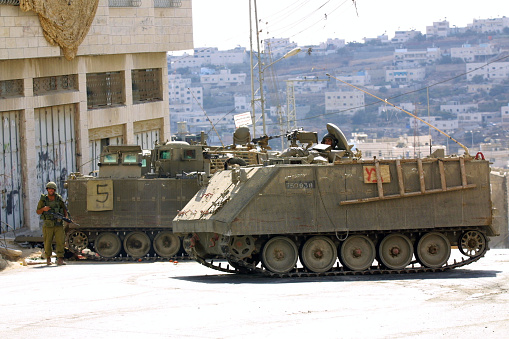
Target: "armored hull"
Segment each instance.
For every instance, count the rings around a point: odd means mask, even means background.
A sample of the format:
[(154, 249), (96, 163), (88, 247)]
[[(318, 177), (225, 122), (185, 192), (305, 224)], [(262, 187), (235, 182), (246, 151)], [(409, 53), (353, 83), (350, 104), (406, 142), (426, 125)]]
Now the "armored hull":
[[(448, 269), (469, 263), (482, 257), (488, 248), (489, 237), (498, 234), (492, 226), (492, 212), (488, 162), (468, 157), (449, 157), (399, 160), (338, 160), (333, 164), (260, 166), (218, 172), (212, 178), (208, 186), (201, 189), (179, 213), (173, 221), (173, 231), (184, 238), (185, 250), (199, 262), (213, 268), (234, 272), (255, 272), (277, 276), (381, 273), (397, 271), (404, 272)], [(458, 248), (464, 257), (462, 263), (448, 263), (452, 248)], [(229, 261), (232, 268), (217, 267), (208, 259), (219, 256)]]
[(68, 225), (66, 236), (68, 249), (78, 255), (88, 255), (90, 259), (109, 260), (127, 260), (145, 258), (154, 260), (172, 258), (186, 253), (181, 248), (181, 239), (171, 232), (172, 220), (185, 205), (196, 193), (210, 175), (211, 160), (215, 168), (224, 168), (225, 162), (234, 160), (238, 162), (259, 161), (259, 153), (240, 148), (225, 154), (202, 145), (191, 145), (186, 142), (172, 142), (162, 145), (158, 145), (150, 152), (143, 152), (138, 145), (119, 145), (106, 147), (101, 155), (99, 177), (71, 174), (66, 183), (68, 194), (68, 206), (74, 223)]

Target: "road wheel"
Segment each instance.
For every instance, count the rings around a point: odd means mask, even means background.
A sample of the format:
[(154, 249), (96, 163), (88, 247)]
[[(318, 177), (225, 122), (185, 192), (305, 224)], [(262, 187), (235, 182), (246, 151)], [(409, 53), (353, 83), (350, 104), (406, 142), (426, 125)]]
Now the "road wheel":
[(390, 234), (384, 238), (381, 242), (379, 246), (379, 257), (381, 261), (387, 268), (397, 270), (405, 268), (411, 261), (413, 256), (413, 247), (411, 242), (409, 238), (402, 234)]
[(109, 232), (101, 232), (97, 237), (94, 242), (94, 246), (96, 253), (103, 257), (107, 258), (111, 258), (116, 257), (122, 248), (122, 244), (119, 238), (115, 233)]
[(262, 252), (262, 261), (265, 267), (270, 271), (274, 273), (286, 273), (290, 271), (294, 268), (298, 258), (298, 249), (294, 242), (289, 238), (281, 236), (277, 236), (267, 241)]
[(419, 241), (417, 245), (416, 256), (420, 263), (425, 266), (431, 268), (437, 268), (441, 267), (446, 263), (449, 258), (451, 251), (451, 246), (449, 240), (441, 233), (435, 232), (431, 232), (423, 235)]
[(124, 244), (124, 249), (128, 255), (134, 258), (139, 258), (145, 256), (150, 250), (151, 241), (147, 234), (143, 232), (136, 231), (128, 233), (124, 239), (123, 246)]
[(353, 271), (360, 271), (368, 269), (372, 264), (375, 258), (376, 252), (374, 244), (368, 237), (361, 235), (355, 235), (347, 238), (341, 245), (339, 259), (344, 266)]
[(169, 231), (163, 231), (158, 233), (155, 237), (153, 241), (153, 248), (157, 255), (164, 258), (170, 258), (176, 255), (179, 251), (181, 242), (178, 236)]
[(337, 259), (337, 251), (336, 246), (330, 238), (322, 236), (314, 236), (306, 241), (301, 251), (301, 257), (303, 265), (312, 272), (322, 273), (330, 270), (333, 266)]

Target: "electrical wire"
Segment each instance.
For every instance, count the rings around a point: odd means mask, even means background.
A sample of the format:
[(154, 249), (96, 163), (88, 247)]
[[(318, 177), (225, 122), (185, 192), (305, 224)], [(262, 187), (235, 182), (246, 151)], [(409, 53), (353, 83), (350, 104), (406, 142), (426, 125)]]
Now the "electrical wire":
[[(386, 101), (392, 100), (396, 98), (422, 91), (436, 86), (453, 80), (461, 77), (478, 70), (488, 66), (493, 63), (509, 58), (509, 55), (502, 57), (498, 58), (472, 70), (462, 73), (458, 75), (445, 80), (439, 81), (428, 86), (423, 87), (419, 89), (407, 92), (387, 98)], [(315, 119), (326, 116), (348, 112), (353, 110), (357, 110), (368, 107), (374, 105), (380, 105), (380, 101), (367, 104), (363, 105), (349, 108), (335, 112), (325, 113), (317, 115), (297, 119), (297, 121), (302, 121)], [(275, 125), (279, 123), (267, 123), (267, 125)]]

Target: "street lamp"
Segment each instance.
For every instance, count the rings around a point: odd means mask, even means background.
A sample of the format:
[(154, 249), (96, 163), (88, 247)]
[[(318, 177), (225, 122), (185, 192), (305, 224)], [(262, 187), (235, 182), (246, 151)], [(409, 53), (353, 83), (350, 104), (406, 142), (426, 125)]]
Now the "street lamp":
[[(260, 100), (262, 116), (263, 126), (263, 135), (267, 135), (266, 130), (265, 107), (263, 89), (263, 78), (265, 70), (276, 63), (284, 59), (288, 58), (297, 54), (302, 51), (300, 47), (298, 47), (291, 50), (281, 57), (268, 65), (263, 67), (260, 59), (260, 53), (258, 53), (258, 62), (259, 80), (260, 88), (259, 86), (260, 94)], [(255, 115), (254, 106), (253, 104), (253, 116)], [(254, 92), (252, 99), (254, 103)]]

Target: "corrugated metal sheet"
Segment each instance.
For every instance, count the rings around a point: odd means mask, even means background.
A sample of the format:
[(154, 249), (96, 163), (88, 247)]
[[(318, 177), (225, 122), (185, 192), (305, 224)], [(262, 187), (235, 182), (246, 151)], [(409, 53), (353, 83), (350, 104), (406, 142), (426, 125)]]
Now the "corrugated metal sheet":
[(159, 137), (160, 135), (160, 130), (158, 129), (154, 129), (156, 130), (144, 131), (139, 133), (135, 133), (134, 135), (136, 144), (141, 146), (142, 149), (153, 149), (156, 141), (160, 141)]
[(123, 137), (121, 136), (114, 137), (101, 139), (92, 140), (89, 142), (91, 162), (91, 172), (99, 170), (98, 163), (100, 160), (100, 155), (102, 150), (105, 146), (114, 145), (119, 145), (123, 144)]
[(2, 233), (12, 228), (17, 229), (23, 227), (24, 221), (22, 197), (23, 195), (21, 182), (22, 180), (22, 170), (20, 158), (19, 111), (10, 111), (6, 112), (0, 112), (1, 125), (0, 132), (0, 144), (1, 148), (0, 161), (0, 183), (1, 195), (0, 228)]
[(75, 107), (73, 103), (68, 105), (55, 106), (36, 109), (34, 113), (35, 123), (35, 134), (37, 162), (37, 181), (41, 188), (41, 192), (45, 192), (45, 184), (49, 181), (54, 181), (58, 187), (58, 192), (66, 199), (67, 193), (63, 187), (64, 183), (69, 173), (76, 171), (76, 155), (75, 132)]

